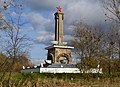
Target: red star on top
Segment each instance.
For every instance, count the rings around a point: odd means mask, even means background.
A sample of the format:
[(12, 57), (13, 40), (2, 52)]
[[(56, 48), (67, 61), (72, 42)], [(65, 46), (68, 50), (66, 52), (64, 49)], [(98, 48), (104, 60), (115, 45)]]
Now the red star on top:
[(59, 6), (58, 5), (57, 10), (61, 12), (62, 8)]

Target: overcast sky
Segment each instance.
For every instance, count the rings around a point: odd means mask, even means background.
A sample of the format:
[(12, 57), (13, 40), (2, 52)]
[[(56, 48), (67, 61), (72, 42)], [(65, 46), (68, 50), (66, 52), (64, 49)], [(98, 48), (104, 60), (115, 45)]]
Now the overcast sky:
[[(49, 45), (51, 40), (54, 40), (54, 14), (57, 10), (56, 8), (59, 4), (62, 8), (62, 10), (65, 14), (64, 15), (64, 31), (65, 41), (69, 40), (71, 37), (72, 31), (71, 24), (76, 21), (83, 21), (89, 24), (90, 25), (92, 25), (105, 24), (105, 20), (106, 18), (104, 14), (103, 9), (101, 2), (98, 2), (101, 0), (28, 0), (26, 5), (25, 7), (26, 9), (23, 14), (25, 19), (25, 20), (29, 21), (29, 23), (25, 28), (24, 32), (28, 34), (33, 40), (34, 38), (34, 42), (32, 50), (30, 51), (30, 55), (32, 59), (36, 59), (35, 61), (39, 59), (40, 60), (45, 60), (47, 57), (47, 52), (44, 48)], [(14, 16), (17, 14), (14, 12), (12, 12), (11, 15)], [(1, 2), (0, 4), (2, 4)], [(0, 0), (1, 1), (3, 0)]]

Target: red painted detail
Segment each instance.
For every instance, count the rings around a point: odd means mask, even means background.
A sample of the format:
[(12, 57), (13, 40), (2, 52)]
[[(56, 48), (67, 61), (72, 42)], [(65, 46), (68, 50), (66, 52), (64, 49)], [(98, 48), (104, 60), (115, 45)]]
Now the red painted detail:
[(61, 12), (62, 8), (59, 6), (58, 5), (57, 10)]

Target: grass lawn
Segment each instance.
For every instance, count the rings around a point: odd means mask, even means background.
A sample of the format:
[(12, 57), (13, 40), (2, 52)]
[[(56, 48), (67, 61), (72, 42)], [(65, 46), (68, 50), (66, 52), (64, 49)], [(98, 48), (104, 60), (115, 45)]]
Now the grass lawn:
[(3, 79), (1, 79), (0, 83), (0, 87), (120, 87), (120, 73), (115, 73), (110, 75), (108, 74), (48, 74), (32, 73), (12, 73), (9, 79), (9, 73), (7, 73)]

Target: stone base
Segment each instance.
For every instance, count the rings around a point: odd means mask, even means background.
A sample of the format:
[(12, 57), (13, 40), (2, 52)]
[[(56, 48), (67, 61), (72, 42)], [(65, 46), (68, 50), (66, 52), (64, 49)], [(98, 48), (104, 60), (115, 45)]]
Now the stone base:
[(62, 46), (54, 45), (52, 46), (50, 46), (45, 49), (48, 50), (47, 60), (51, 60), (53, 62), (51, 63), (58, 64), (62, 64), (60, 63), (67, 64), (71, 64), (72, 63), (71, 50), (72, 49), (75, 47), (66, 46)]

